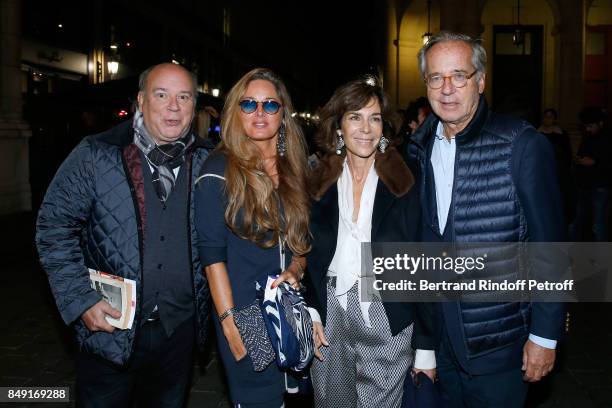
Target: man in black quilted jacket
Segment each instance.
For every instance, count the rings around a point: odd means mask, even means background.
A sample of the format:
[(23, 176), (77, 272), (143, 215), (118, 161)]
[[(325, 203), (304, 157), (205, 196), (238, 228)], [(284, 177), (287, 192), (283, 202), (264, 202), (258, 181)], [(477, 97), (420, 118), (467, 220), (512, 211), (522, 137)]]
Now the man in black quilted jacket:
[[(410, 160), (421, 180), (424, 241), (466, 243), (557, 242), (564, 240), (564, 224), (553, 150), (546, 138), (525, 122), (491, 112), (483, 95), (485, 85), (486, 53), (480, 42), (462, 34), (442, 32), (432, 37), (419, 53), (419, 64), (433, 112), (413, 136), (410, 147)], [(553, 369), (557, 342), (561, 336), (564, 320), (564, 306), (556, 303), (502, 302), (462, 302), (440, 303), (440, 340), (436, 355), (438, 375), (449, 405), (453, 407), (523, 407), (529, 383), (538, 381)], [(491, 279), (514, 279), (522, 267), (517, 258), (499, 251), (487, 259), (487, 273)]]
[[(51, 289), (63, 320), (75, 329), (79, 350), (77, 357), (77, 404), (82, 407), (128, 407), (136, 400), (140, 406), (180, 407), (184, 405), (188, 389), (194, 344), (203, 344), (208, 317), (209, 290), (198, 259), (194, 226), (192, 191), (197, 175), (211, 147), (195, 136), (191, 128), (197, 94), (195, 77), (180, 65), (160, 64), (147, 69), (140, 77), (137, 111), (133, 119), (98, 135), (88, 136), (73, 150), (57, 172), (47, 191), (38, 216), (36, 241), (42, 265), (47, 273)], [(106, 318), (122, 316), (91, 285), (88, 268), (136, 281), (136, 314), (131, 328), (122, 330), (111, 326)]]

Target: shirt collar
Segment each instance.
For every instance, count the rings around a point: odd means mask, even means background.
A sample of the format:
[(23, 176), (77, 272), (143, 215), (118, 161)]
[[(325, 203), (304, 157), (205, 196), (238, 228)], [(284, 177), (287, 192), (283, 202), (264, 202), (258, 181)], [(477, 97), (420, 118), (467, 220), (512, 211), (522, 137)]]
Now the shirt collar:
[(440, 141), (447, 141), (450, 143), (454, 142), (455, 136), (451, 137), (449, 141), (444, 134), (444, 130), (442, 121), (440, 120), (438, 123), (435, 134), (436, 139)]

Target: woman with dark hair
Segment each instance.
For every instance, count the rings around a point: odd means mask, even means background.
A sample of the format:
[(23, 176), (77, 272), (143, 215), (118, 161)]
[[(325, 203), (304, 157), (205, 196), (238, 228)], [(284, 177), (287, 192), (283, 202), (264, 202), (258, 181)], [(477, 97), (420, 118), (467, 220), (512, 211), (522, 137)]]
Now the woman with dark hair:
[(395, 147), (389, 122), (390, 108), (387, 99), (374, 77), (368, 77), (340, 86), (320, 112), (320, 125), (317, 138), (324, 155), (314, 172), (309, 188), (313, 201), (311, 215), (312, 250), (308, 255), (308, 271), (305, 278), (307, 289), (306, 296), (314, 322), (315, 353), (319, 361), (314, 360), (311, 370), (316, 407), (397, 407), (401, 404), (403, 383), (415, 356), (412, 347), (418, 348), (414, 371), (424, 371), (432, 379), (435, 374), (433, 327), (434, 312), (432, 304), (414, 303), (389, 303), (360, 298), (361, 274), (361, 242), (405, 242), (418, 240), (420, 214), (415, 179)]
[[(270, 275), (283, 271), (273, 286), (284, 280), (295, 286), (299, 285), (305, 265), (303, 256), (310, 248), (308, 233), (309, 200), (305, 184), (307, 168), (305, 143), (300, 128), (292, 117), (293, 109), (290, 97), (284, 84), (272, 71), (260, 68), (251, 71), (241, 78), (228, 93), (222, 115), (220, 144), (204, 165), (195, 194), (195, 212), (199, 252), (211, 290), (212, 299), (218, 318), (214, 320), (220, 354), (225, 368), (232, 402), (239, 407), (282, 407), (286, 387), (285, 375), (273, 362), (261, 371), (255, 371), (253, 356), (248, 354), (234, 317), (239, 310), (252, 304), (256, 298), (255, 282)], [(267, 336), (267, 331), (247, 332), (263, 341)]]

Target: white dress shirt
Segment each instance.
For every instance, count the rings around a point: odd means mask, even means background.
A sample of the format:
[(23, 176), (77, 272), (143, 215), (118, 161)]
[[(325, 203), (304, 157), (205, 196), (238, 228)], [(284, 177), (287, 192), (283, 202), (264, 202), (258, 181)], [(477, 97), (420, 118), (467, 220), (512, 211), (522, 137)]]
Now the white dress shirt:
[(432, 165), (434, 174), (438, 222), (440, 234), (443, 234), (446, 224), (452, 200), (452, 196), (454, 177), (454, 169), (456, 149), (455, 138), (447, 139), (444, 135), (443, 127), (441, 122), (439, 122), (436, 132), (430, 161)]
[[(335, 295), (344, 311), (347, 306), (347, 293), (357, 282), (359, 292), (361, 288), (362, 264), (361, 243), (371, 242), (372, 215), (376, 190), (378, 182), (378, 177), (373, 164), (368, 171), (360, 198), (359, 211), (356, 222), (352, 220), (355, 206), (353, 199), (353, 182), (351, 173), (347, 160), (345, 160), (342, 173), (337, 182), (339, 217), (337, 245), (327, 275), (336, 277)], [(369, 309), (371, 302), (361, 301), (360, 306), (363, 318), (367, 327), (372, 327), (369, 317)]]
[[(339, 219), (337, 245), (334, 255), (328, 271), (327, 276), (336, 276), (336, 282), (335, 295), (344, 311), (347, 306), (347, 294), (357, 281), (359, 294), (361, 293), (362, 269), (361, 244), (365, 242), (371, 242), (372, 216), (377, 185), (379, 179), (373, 165), (369, 169), (361, 196), (358, 216), (355, 223), (352, 218), (354, 209), (353, 194), (353, 183), (350, 169), (345, 159), (342, 173), (337, 183), (338, 192)], [(432, 369), (436, 366), (434, 350), (424, 350), (416, 349), (414, 367), (421, 369)], [(360, 301), (360, 307), (362, 316), (367, 327), (372, 327), (369, 315), (370, 301)], [(321, 322), (320, 316), (314, 308), (309, 309), (313, 321)]]

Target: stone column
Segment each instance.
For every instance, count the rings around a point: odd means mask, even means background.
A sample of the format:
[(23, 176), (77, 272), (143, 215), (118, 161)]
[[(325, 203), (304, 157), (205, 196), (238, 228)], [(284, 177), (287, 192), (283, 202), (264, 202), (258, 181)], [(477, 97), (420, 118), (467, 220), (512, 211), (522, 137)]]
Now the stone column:
[(583, 106), (584, 100), (584, 76), (586, 8), (584, 0), (558, 0), (561, 17), (561, 23), (558, 28), (559, 45), (558, 57), (559, 103), (559, 113), (560, 125), (572, 132), (579, 129), (577, 116)]
[(21, 0), (0, 0), (0, 215), (8, 214), (31, 210), (31, 190), (29, 180), (29, 138), (31, 134), (28, 124), (22, 120), (21, 73), (21, 34), (20, 29), (21, 17), (20, 12)]

